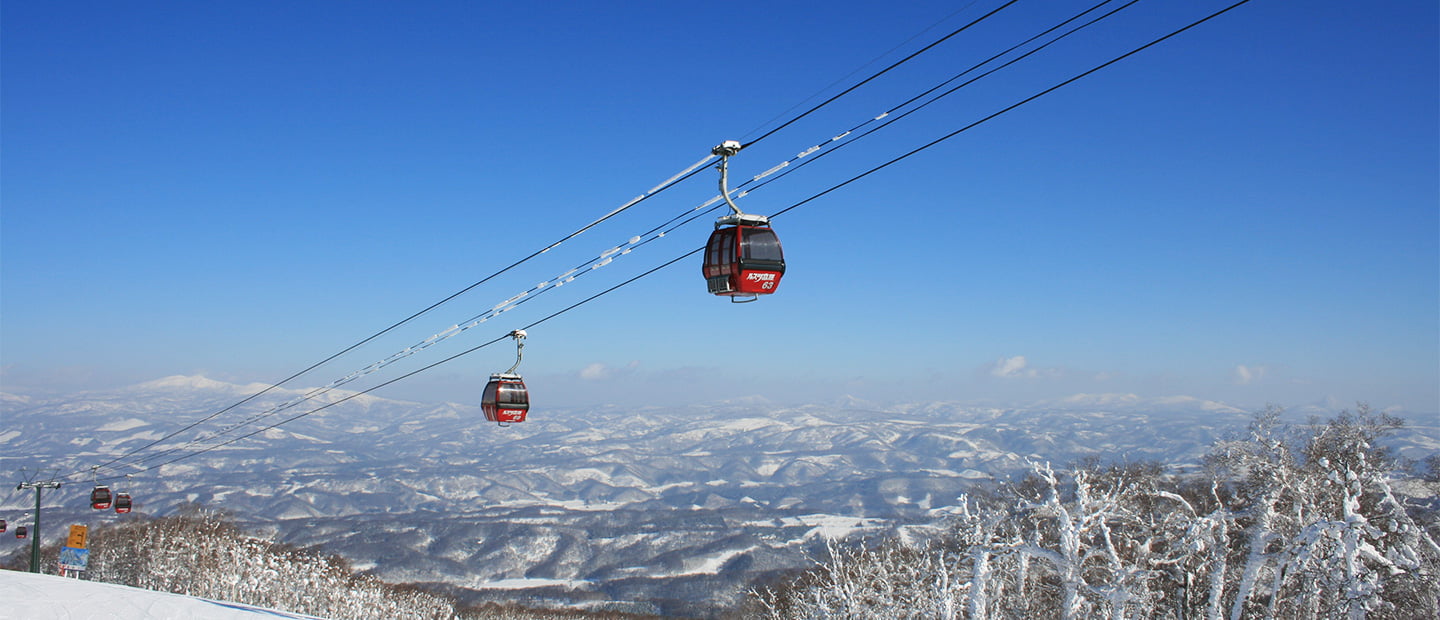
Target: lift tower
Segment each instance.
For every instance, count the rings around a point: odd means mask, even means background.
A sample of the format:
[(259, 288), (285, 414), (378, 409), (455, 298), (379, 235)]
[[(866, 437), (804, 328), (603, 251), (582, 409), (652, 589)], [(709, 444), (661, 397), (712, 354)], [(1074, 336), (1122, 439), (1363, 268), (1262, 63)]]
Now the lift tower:
[(42, 489), (57, 489), (61, 486), (60, 482), (52, 480), (43, 482), (27, 482), (17, 485), (17, 490), (34, 489), (35, 493), (35, 506), (31, 547), (30, 572), (40, 574), (41, 513), (41, 495)]

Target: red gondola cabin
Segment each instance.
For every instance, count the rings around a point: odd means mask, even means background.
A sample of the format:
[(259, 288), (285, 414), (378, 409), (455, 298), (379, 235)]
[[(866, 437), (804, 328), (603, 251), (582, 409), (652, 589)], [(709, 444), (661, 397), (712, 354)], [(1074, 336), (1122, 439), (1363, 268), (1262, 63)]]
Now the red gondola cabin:
[(503, 425), (524, 422), (529, 408), (528, 392), (520, 376), (513, 374), (498, 373), (492, 375), (483, 392), (481, 406), (487, 420)]
[(98, 510), (102, 510), (109, 509), (112, 504), (112, 495), (110, 490), (107, 486), (99, 485), (93, 489), (90, 499), (92, 508)]
[(7, 523), (4, 519), (0, 519), (0, 533), (6, 532), (7, 528)]
[(115, 513), (123, 514), (131, 512), (133, 504), (131, 497), (127, 492), (120, 492), (115, 495), (114, 507)]
[(27, 538), (28, 530), (26, 526), (20, 525), (15, 530), (15, 537), (18, 539), (22, 539)]
[(738, 214), (720, 218), (706, 246), (703, 269), (709, 292), (714, 295), (736, 297), (751, 297), (774, 293), (785, 271), (785, 264), (780, 242), (764, 216)]

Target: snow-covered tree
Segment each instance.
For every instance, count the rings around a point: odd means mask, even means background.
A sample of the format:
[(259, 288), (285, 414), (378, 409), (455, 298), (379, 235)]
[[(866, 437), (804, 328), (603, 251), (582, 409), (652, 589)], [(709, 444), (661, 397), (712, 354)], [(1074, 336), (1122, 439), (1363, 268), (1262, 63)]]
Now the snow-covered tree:
[(399, 588), (365, 575), (356, 575), (342, 559), (314, 554), (246, 535), (220, 513), (194, 509), (180, 515), (152, 520), (136, 520), (95, 531), (90, 540), (91, 555), (87, 577), (93, 580), (220, 600), (239, 602), (330, 618), (405, 618), (426, 619), (455, 617), (454, 604), (446, 598), (411, 588)]
[(1258, 615), (1269, 617), (1440, 617), (1440, 549), (1431, 535), (1416, 523), (1389, 483), (1396, 466), (1393, 456), (1375, 443), (1380, 436), (1403, 426), (1401, 420), (1361, 405), (1355, 413), (1345, 412), (1327, 422), (1312, 421), (1306, 432), (1284, 436), (1275, 422), (1278, 411), (1268, 411), (1257, 418), (1248, 441), (1223, 442), (1212, 452), (1210, 462), (1217, 479), (1233, 486), (1229, 504), (1235, 525), (1244, 529), (1247, 537), (1246, 556), (1231, 604), (1230, 618)]
[(1440, 547), (1390, 482), (1396, 464), (1375, 440), (1402, 425), (1398, 419), (1363, 407), (1297, 431), (1280, 424), (1280, 409), (1261, 411), (1243, 435), (1213, 445), (1205, 476), (1177, 479), (1155, 464), (1104, 466), (1092, 461), (1059, 473), (1047, 464), (1036, 465), (1029, 476), (972, 506), (968, 499), (950, 539), (919, 550), (891, 544), (872, 549), (834, 549), (829, 560), (794, 582), (756, 594), (756, 608), (773, 618), (895, 617), (1225, 618), (1395, 618), (1440, 617)]

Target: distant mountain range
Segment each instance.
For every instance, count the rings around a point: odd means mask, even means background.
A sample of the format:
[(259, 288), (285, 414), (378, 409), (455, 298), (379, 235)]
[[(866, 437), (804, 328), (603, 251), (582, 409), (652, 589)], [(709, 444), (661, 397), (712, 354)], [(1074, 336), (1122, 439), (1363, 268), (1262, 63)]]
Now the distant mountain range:
[[(248, 526), (288, 543), (335, 553), (389, 581), (444, 584), (470, 600), (491, 598), (704, 616), (736, 602), (753, 578), (807, 564), (822, 554), (826, 537), (881, 536), (894, 530), (921, 537), (942, 521), (972, 484), (1024, 471), (1030, 460), (1066, 464), (1083, 457), (1193, 465), (1217, 437), (1244, 429), (1252, 414), (1221, 403), (1190, 398), (1143, 399), (1132, 395), (1083, 395), (1015, 410), (936, 402), (881, 406), (846, 397), (827, 404), (784, 406), (754, 401), (722, 402), (690, 407), (551, 409), (536, 404), (529, 421), (503, 429), (486, 422), (478, 406), (405, 402), (364, 395), (240, 441), (148, 471), (143, 470), (351, 395), (337, 391), (257, 420), (256, 416), (310, 392), (277, 388), (180, 436), (135, 454), (139, 458), (184, 446), (130, 468), (109, 469), (101, 474), (139, 472), (129, 483), (139, 513), (166, 514), (189, 502), (222, 508)], [(70, 475), (67, 486), (46, 496), (48, 523), (112, 522), (124, 516), (88, 510), (89, 468), (136, 450), (267, 387), (235, 385), (197, 377), (171, 377), (119, 390), (52, 399), (0, 393), (0, 470), (16, 477)], [(1388, 440), (1414, 458), (1440, 450), (1436, 420), (1410, 420), (1410, 429)], [(0, 518), (19, 521), (33, 495), (5, 493)], [(196, 431), (212, 432), (245, 421), (256, 422), (208, 442), (185, 446)], [(0, 553), (13, 552), (16, 542), (8, 538)]]

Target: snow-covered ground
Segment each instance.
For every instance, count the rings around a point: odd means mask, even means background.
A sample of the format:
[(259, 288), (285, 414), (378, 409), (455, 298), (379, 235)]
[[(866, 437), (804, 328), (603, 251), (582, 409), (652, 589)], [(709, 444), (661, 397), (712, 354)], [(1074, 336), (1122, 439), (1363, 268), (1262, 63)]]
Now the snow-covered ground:
[(22, 620), (166, 620), (180, 618), (212, 620), (254, 620), (266, 618), (308, 619), (312, 617), (234, 603), (222, 602), (57, 576), (0, 570), (0, 618)]

